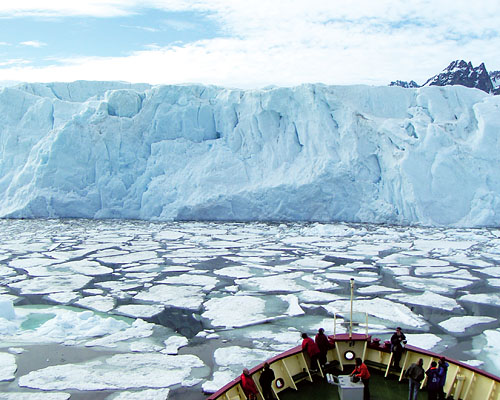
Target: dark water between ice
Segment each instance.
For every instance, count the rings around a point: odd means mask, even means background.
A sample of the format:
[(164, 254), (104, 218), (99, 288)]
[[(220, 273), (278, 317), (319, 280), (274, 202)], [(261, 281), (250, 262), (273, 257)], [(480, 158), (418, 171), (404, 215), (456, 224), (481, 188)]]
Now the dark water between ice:
[[(186, 223), (155, 223), (134, 221), (44, 220), (0, 220), (0, 301), (6, 314), (6, 298), (14, 303), (16, 317), (2, 320), (0, 353), (15, 354), (16, 377), (0, 383), (0, 392), (29, 392), (48, 397), (47, 391), (70, 393), (72, 399), (113, 399), (124, 391), (138, 391), (163, 386), (159, 379), (169, 382), (169, 399), (203, 399), (202, 387), (217, 387), (260, 360), (298, 344), (300, 331), (314, 333), (320, 326), (332, 333), (334, 312), (343, 317), (349, 297), (349, 280), (355, 278), (356, 311), (369, 312), (370, 334), (386, 339), (396, 326), (403, 326), (411, 343), (484, 368), (491, 373), (499, 374), (497, 338), (500, 334), (497, 317), (500, 304), (500, 231), (495, 229), (448, 229), (337, 224)], [(170, 337), (184, 340), (176, 356), (196, 355), (205, 366), (192, 369), (179, 365), (160, 376), (147, 376), (148, 384), (135, 380), (133, 372), (143, 367), (150, 355), (160, 355)], [(133, 357), (129, 368), (120, 364), (114, 373), (103, 367), (113, 355), (145, 356), (140, 362)], [(90, 370), (86, 388), (77, 375), (55, 371), (55, 366), (65, 366), (71, 370)], [(150, 323), (127, 330), (137, 318)], [(107, 383), (96, 378), (110, 373)], [(151, 369), (160, 367), (152, 358)], [(52, 388), (56, 376), (60, 387)], [(180, 369), (185, 377), (175, 379)]]

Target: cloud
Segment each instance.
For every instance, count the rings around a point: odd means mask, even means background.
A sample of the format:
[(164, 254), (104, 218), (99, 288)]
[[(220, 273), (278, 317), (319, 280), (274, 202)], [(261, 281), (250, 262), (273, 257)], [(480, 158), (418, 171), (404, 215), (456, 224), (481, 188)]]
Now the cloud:
[(23, 46), (38, 48), (43, 47), (47, 45), (46, 43), (35, 40), (33, 41), (28, 41), (20, 42), (19, 44)]
[[(500, 13), (500, 4), (489, 0), (476, 0), (473, 4), (463, 0), (410, 0), (403, 3), (395, 0), (358, 0), (354, 2), (335, 0), (289, 0), (285, 1), (249, 0), (98, 0), (82, 2), (73, 2), (49, 0), (43, 2), (20, 0), (20, 6), (0, 5), (0, 15), (14, 15), (18, 12), (40, 15), (91, 15), (96, 17), (130, 15), (148, 8), (166, 11), (198, 12), (219, 26), (221, 37), (160, 47), (155, 44), (133, 50), (127, 57), (83, 58), (60, 59), (52, 66), (39, 68), (34, 67), (2, 69), (2, 74), (14, 80), (35, 80), (42, 81), (87, 79), (106, 80), (147, 81), (151, 83), (175, 83), (196, 82), (228, 86), (251, 87), (270, 85), (294, 85), (306, 82), (323, 82), (329, 84), (386, 84), (395, 79), (423, 81), (448, 65), (450, 61), (463, 58), (476, 64), (485, 61), (488, 67), (500, 69), (500, 30), (497, 17)], [(184, 22), (170, 19), (166, 23), (178, 30), (196, 28)]]
[(30, 64), (30, 61), (23, 59), (19, 59), (19, 58), (17, 59), (11, 59), (4, 61), (0, 62), (0, 67), (2, 67), (16, 65)]

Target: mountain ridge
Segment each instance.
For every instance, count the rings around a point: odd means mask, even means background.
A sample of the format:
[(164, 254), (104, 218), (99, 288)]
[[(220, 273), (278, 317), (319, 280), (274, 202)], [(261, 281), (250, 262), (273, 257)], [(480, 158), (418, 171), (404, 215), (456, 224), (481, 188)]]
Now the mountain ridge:
[(488, 93), (496, 95), (500, 94), (500, 71), (496, 71), (488, 72), (484, 63), (474, 68), (473, 63), (462, 60), (454, 60), (441, 72), (427, 79), (423, 85), (418, 85), (413, 79), (409, 82), (400, 80), (392, 81), (388, 86), (397, 86), (405, 88), (414, 88), (430, 86), (439, 86), (460, 85), (472, 88), (476, 88)]

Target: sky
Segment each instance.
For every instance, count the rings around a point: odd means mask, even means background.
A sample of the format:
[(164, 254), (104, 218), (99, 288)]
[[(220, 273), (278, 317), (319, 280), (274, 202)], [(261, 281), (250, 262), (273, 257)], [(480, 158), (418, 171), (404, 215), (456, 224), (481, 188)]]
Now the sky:
[(0, 82), (43, 82), (89, 80), (115, 80), (156, 84), (198, 83), (241, 88), (258, 88), (272, 85), (293, 86), (305, 83), (386, 85), (395, 80), (415, 81), (420, 84), (441, 71), (453, 60), (462, 59), (476, 66), (483, 62), (489, 71), (500, 70), (500, 2), (488, 0), (362, 0), (241, 0), (17, 0), (0, 2)]

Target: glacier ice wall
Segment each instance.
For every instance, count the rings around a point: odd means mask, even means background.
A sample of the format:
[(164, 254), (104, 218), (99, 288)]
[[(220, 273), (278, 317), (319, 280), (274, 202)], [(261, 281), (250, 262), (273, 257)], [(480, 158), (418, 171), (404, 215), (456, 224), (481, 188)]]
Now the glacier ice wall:
[(304, 85), (299, 87), (240, 90), (197, 85), (173, 86), (154, 86), (113, 82), (79, 82), (72, 83), (24, 84), (0, 90), (0, 217), (53, 217), (132, 218), (159, 220), (212, 220), (337, 221), (454, 226), (500, 226), (500, 97), (460, 86), (411, 89), (392, 87)]

